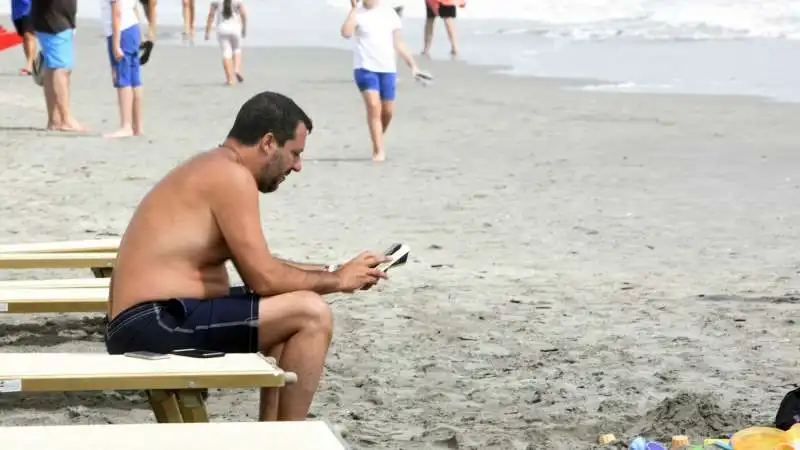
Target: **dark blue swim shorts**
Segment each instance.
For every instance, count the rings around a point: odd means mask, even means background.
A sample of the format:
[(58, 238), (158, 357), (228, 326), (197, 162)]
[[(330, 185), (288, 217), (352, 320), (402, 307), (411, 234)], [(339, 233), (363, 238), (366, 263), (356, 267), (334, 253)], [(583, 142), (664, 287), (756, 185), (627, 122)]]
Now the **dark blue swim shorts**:
[(231, 353), (254, 353), (258, 351), (258, 328), (259, 296), (247, 288), (242, 286), (232, 287), (228, 296), (219, 298), (201, 299), (186, 298), (150, 301), (138, 304), (122, 312), (107, 324), (105, 341), (108, 353), (115, 354), (137, 351), (146, 351), (158, 353), (168, 353), (174, 350), (184, 348), (194, 348)]

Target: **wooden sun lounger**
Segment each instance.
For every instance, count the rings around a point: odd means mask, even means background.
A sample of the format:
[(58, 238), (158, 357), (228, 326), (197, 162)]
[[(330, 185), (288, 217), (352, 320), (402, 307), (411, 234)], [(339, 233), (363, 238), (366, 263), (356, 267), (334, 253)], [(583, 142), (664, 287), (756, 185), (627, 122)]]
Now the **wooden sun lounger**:
[(111, 273), (116, 257), (116, 252), (106, 252), (70, 253), (0, 253), (0, 269), (30, 269), (53, 268), (90, 268), (96, 277), (110, 277)]
[(108, 239), (100, 239), (76, 241), (67, 241), (45, 242), (14, 244), (6, 244), (0, 245), (0, 253), (98, 253), (117, 253), (121, 238), (110, 238)]
[(0, 288), (0, 313), (28, 313), (105, 312), (108, 308), (108, 288), (97, 287), (93, 288), (41, 288), (37, 289), (33, 288)]
[[(201, 390), (211, 388), (236, 388), (281, 387), (288, 383), (296, 382), (296, 374), (282, 370), (275, 364), (275, 360), (258, 354), (230, 354), (215, 358), (194, 358), (172, 355), (164, 359), (148, 360), (119, 355), (111, 355), (99, 353), (0, 353), (0, 394), (11, 392), (61, 392), (107, 390), (145, 390), (158, 423), (208, 422), (208, 416)], [(0, 448), (6, 450), (5, 443), (0, 440)]]
[(77, 278), (75, 279), (56, 279), (34, 280), (30, 279), (22, 280), (12, 280), (0, 281), (0, 290), (37, 289), (41, 289), (90, 288), (103, 288), (108, 289), (110, 285), (110, 278)]
[(269, 450), (345, 450), (349, 448), (338, 436), (326, 421), (315, 420), (291, 422), (240, 422), (192, 424), (128, 424), (94, 425), (28, 426), (0, 427), (0, 440), (3, 450), (78, 450), (109, 448), (116, 450), (173, 450), (177, 449), (206, 450), (216, 450), (233, 446)]

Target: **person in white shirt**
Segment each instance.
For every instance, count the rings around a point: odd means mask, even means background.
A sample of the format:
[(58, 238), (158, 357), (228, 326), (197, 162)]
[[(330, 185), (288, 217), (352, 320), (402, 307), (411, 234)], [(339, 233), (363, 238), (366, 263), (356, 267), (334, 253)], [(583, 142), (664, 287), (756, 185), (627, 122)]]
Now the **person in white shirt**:
[(341, 28), (341, 35), (345, 38), (355, 37), (354, 58), (354, 80), (363, 97), (373, 149), (372, 159), (377, 162), (386, 160), (383, 137), (392, 119), (396, 94), (396, 53), (400, 55), (415, 76), (419, 73), (416, 63), (403, 42), (401, 31), (402, 25), (399, 17), (392, 7), (380, 5), (380, 0), (363, 0), (363, 5), (359, 6), (358, 0), (351, 0), (351, 9)]
[(205, 40), (209, 40), (212, 24), (216, 20), (217, 37), (222, 53), (223, 65), (228, 85), (234, 85), (238, 82), (242, 82), (243, 78), (241, 74), (242, 56), (242, 41), (246, 35), (247, 16), (245, 6), (241, 0), (211, 1), (205, 32)]
[(141, 39), (138, 16), (136, 10), (136, 0), (100, 0), (104, 30), (106, 35), (108, 52), (112, 75), (112, 83), (117, 91), (120, 119), (120, 127), (117, 131), (104, 135), (111, 138), (137, 136), (142, 134), (142, 91), (141, 68), (139, 54)]

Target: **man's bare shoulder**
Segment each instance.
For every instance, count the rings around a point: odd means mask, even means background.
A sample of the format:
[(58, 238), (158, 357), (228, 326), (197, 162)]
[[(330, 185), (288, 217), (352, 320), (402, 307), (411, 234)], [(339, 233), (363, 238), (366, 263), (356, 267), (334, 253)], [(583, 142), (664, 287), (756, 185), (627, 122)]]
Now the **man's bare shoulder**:
[(187, 162), (186, 167), (208, 192), (213, 195), (217, 195), (246, 190), (257, 190), (256, 182), (252, 174), (243, 166), (233, 160), (217, 149), (202, 154)]

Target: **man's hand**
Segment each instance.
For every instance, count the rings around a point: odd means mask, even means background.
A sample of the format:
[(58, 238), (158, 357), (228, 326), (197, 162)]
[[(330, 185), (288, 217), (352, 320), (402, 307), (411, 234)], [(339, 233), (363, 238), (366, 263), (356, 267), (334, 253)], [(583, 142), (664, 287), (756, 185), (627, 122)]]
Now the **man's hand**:
[(114, 46), (113, 53), (116, 61), (120, 61), (124, 58), (124, 54), (120, 46)]
[(335, 272), (339, 278), (339, 291), (349, 293), (357, 290), (368, 289), (382, 279), (388, 278), (385, 273), (375, 268), (379, 264), (392, 259), (387, 256), (370, 252), (363, 252), (343, 265)]

